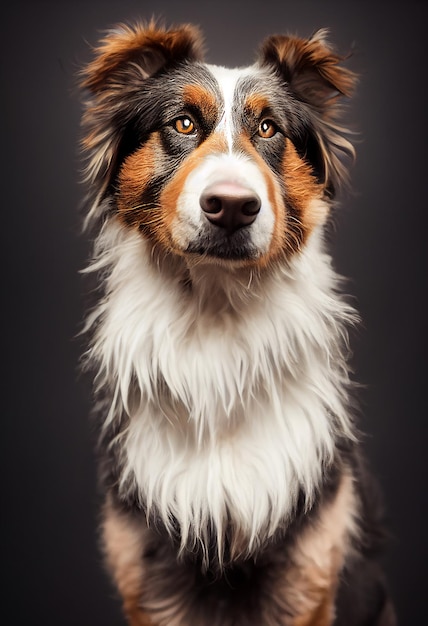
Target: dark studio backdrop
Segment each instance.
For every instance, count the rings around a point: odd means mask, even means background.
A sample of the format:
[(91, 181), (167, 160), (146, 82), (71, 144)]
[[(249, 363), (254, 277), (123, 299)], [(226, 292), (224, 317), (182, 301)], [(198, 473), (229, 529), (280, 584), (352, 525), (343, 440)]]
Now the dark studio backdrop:
[(402, 626), (425, 624), (427, 584), (427, 332), (426, 294), (427, 272), (427, 123), (428, 5), (424, 2), (355, 2), (264, 0), (218, 0), (207, 3), (195, 0), (121, 1), (79, 1), (11, 2), (3, 6), (1, 23), (2, 221), (3, 368), (2, 463), (3, 614), (8, 625), (81, 626), (118, 626), (123, 624), (119, 604), (103, 570), (96, 540), (97, 503), (93, 445), (88, 418), (91, 396), (88, 381), (78, 379), (78, 361), (82, 346), (76, 336), (84, 312), (83, 283), (79, 274), (90, 248), (80, 233), (78, 209), (83, 190), (79, 182), (78, 140), (81, 106), (74, 86), (76, 70), (91, 57), (88, 43), (95, 44), (103, 30), (119, 21), (162, 15), (168, 24), (190, 21), (201, 25), (206, 35), (209, 62), (228, 65), (246, 65), (253, 61), (258, 44), (270, 33), (291, 31), (307, 37), (318, 27), (330, 27), (332, 41), (344, 52), (355, 49), (349, 66), (360, 73), (360, 86), (347, 114), (349, 123), (360, 132), (357, 161), (352, 172), (353, 190), (336, 214), (332, 245), (336, 268), (350, 279), (349, 286), (364, 323), (354, 345), (356, 377), (366, 386), (361, 395), (366, 451), (383, 488), (392, 539), (384, 561)]

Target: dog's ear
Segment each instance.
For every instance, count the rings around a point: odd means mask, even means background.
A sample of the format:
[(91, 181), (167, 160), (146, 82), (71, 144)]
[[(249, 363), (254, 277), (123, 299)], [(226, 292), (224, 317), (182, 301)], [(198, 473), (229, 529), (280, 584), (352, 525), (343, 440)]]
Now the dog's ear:
[(327, 31), (323, 29), (318, 31), (310, 39), (304, 39), (294, 36), (273, 35), (266, 40), (261, 47), (259, 65), (271, 67), (284, 80), (294, 97), (302, 103), (305, 109), (308, 134), (304, 139), (301, 148), (302, 152), (311, 163), (318, 177), (324, 184), (329, 195), (333, 195), (335, 188), (346, 179), (347, 173), (343, 157), (354, 157), (354, 149), (347, 137), (349, 133), (336, 123), (341, 111), (341, 99), (352, 95), (356, 82), (356, 75), (342, 65), (345, 58), (333, 51), (326, 41)]
[(117, 89), (122, 84), (126, 85), (131, 77), (145, 79), (170, 64), (186, 60), (198, 60), (202, 58), (202, 38), (198, 29), (191, 25), (184, 25), (175, 29), (168, 30), (157, 27), (153, 22), (146, 26), (139, 24), (134, 26), (120, 25), (115, 30), (110, 31), (95, 50), (95, 58), (82, 73), (82, 86), (93, 93), (97, 93), (111, 89)]
[(320, 113), (328, 115), (332, 113), (332, 109), (341, 95), (348, 96), (352, 94), (355, 83), (355, 76), (351, 71), (340, 65), (345, 59), (332, 51), (326, 42), (327, 31), (323, 29), (318, 31), (309, 39), (303, 39), (293, 36), (281, 36), (275, 35), (268, 38), (264, 43), (261, 51), (262, 63), (272, 65), (279, 69), (283, 77), (297, 97), (311, 106), (316, 108)]
[(188, 61), (197, 61), (203, 58), (203, 43), (201, 34), (195, 26), (187, 25), (168, 30), (157, 26), (153, 22), (147, 25), (138, 24), (133, 26), (121, 25), (106, 34), (95, 51), (94, 59), (80, 74), (80, 85), (87, 95), (82, 122), (84, 132), (82, 147), (87, 157), (87, 163), (84, 179), (90, 186), (89, 197), (91, 204), (86, 223), (103, 213), (100, 205), (114, 177), (119, 157), (126, 138), (126, 125), (135, 107), (135, 100), (148, 78), (172, 64)]

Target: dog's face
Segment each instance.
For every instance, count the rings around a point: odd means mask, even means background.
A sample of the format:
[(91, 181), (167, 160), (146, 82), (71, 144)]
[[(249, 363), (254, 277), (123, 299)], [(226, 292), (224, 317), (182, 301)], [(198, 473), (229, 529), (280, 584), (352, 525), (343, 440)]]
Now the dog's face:
[(83, 144), (89, 155), (87, 176), (92, 188), (93, 202), (90, 216), (113, 215), (127, 228), (136, 229), (162, 251), (223, 264), (264, 266), (276, 259), (287, 257), (299, 250), (314, 227), (324, 221), (335, 189), (345, 175), (341, 157), (352, 152), (351, 145), (335, 125), (338, 96), (350, 93), (355, 77), (339, 65), (340, 58), (327, 47), (320, 32), (308, 41), (292, 37), (272, 37), (265, 42), (255, 65), (245, 69), (231, 69), (204, 64), (201, 60), (200, 34), (190, 25), (170, 31), (150, 27), (120, 28), (103, 41), (94, 60), (85, 71), (83, 84), (91, 93), (84, 119), (87, 132)]

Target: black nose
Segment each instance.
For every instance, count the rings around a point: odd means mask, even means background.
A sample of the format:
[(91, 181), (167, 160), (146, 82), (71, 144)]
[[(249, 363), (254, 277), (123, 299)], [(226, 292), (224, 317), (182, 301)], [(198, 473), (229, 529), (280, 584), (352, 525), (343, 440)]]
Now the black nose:
[(207, 219), (215, 225), (225, 229), (229, 235), (243, 227), (252, 224), (255, 220), (261, 208), (261, 202), (259, 196), (251, 190), (238, 184), (232, 183), (217, 183), (205, 189), (200, 198), (200, 205)]

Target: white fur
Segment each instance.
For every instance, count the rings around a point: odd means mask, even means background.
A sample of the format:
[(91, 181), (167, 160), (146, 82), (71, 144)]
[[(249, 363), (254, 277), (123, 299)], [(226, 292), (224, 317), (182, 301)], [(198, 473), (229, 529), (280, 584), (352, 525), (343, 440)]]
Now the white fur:
[(308, 506), (321, 479), (322, 462), (331, 459), (336, 431), (352, 436), (347, 409), (348, 374), (345, 361), (346, 333), (343, 323), (352, 320), (353, 312), (336, 293), (338, 279), (323, 248), (322, 231), (314, 230), (305, 247), (290, 262), (268, 270), (261, 276), (249, 269), (234, 270), (202, 262), (187, 266), (185, 259), (155, 259), (143, 237), (110, 220), (97, 239), (95, 259), (88, 271), (103, 271), (107, 295), (86, 323), (96, 330), (87, 359), (98, 368), (97, 384), (110, 388), (113, 400), (106, 424), (124, 412), (129, 422), (125, 437), (123, 490), (130, 480), (137, 488), (142, 502), (150, 510), (154, 505), (168, 528), (172, 514), (180, 523), (183, 550), (197, 540), (204, 544), (204, 536), (211, 521), (217, 534), (220, 559), (227, 520), (244, 537), (250, 551), (273, 533), (278, 524), (292, 514), (300, 486), (304, 490)]
[[(211, 65), (206, 65), (216, 79), (222, 93), (224, 104), (224, 111), (216, 130), (225, 133), (229, 152), (232, 153), (234, 132), (233, 121), (233, 110), (234, 97), (237, 81), (242, 78), (243, 74), (242, 69), (232, 69), (221, 66)], [(249, 72), (250, 68), (246, 70)]]

